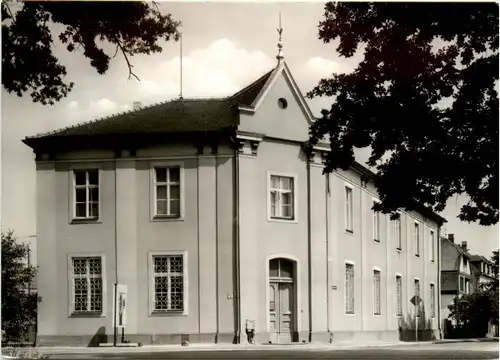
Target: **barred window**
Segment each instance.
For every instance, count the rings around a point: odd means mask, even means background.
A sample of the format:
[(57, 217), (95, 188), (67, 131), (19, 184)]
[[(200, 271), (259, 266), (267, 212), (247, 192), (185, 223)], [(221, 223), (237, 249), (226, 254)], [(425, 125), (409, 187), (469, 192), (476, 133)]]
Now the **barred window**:
[(346, 264), (345, 267), (346, 278), (345, 285), (345, 314), (354, 314), (355, 311), (354, 308), (354, 266), (353, 264)]
[(102, 261), (101, 257), (92, 257), (86, 258), (74, 257), (72, 261), (73, 308), (73, 313), (102, 312), (103, 295), (102, 276)]
[(74, 217), (77, 219), (96, 219), (99, 215), (99, 174), (97, 169), (93, 169), (89, 170), (74, 170)]
[(436, 303), (435, 292), (435, 286), (434, 284), (430, 284), (430, 295), (431, 297), (430, 302), (431, 318), (435, 318)]
[(180, 167), (156, 167), (155, 170), (155, 216), (164, 216), (179, 217), (181, 213), (180, 190)]
[(402, 308), (402, 277), (398, 275), (396, 277), (396, 297), (397, 295), (396, 302), (396, 314), (397, 316), (401, 316), (403, 315)]
[[(417, 279), (414, 280), (414, 285), (415, 289), (414, 289), (416, 298), (417, 297), (420, 297), (420, 281)], [(416, 306), (416, 315), (419, 316), (420, 316), (420, 304)]]
[(153, 312), (168, 312), (172, 311), (177, 312), (184, 310), (184, 263), (182, 255), (161, 255), (157, 256), (153, 256), (153, 287), (154, 291), (153, 308)]
[(271, 218), (294, 219), (294, 178), (290, 177), (271, 175), (270, 194), (270, 210)]
[(381, 272), (378, 270), (374, 270), (373, 274), (373, 278), (374, 300), (374, 315), (381, 315)]

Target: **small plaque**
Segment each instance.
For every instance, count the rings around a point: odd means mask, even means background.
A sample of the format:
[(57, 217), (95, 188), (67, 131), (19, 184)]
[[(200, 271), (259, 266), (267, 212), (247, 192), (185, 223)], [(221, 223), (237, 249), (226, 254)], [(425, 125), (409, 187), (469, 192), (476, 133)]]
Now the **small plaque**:
[(332, 290), (337, 290), (337, 286), (336, 285), (332, 285)]
[(227, 295), (227, 299), (233, 299), (233, 293), (228, 293)]

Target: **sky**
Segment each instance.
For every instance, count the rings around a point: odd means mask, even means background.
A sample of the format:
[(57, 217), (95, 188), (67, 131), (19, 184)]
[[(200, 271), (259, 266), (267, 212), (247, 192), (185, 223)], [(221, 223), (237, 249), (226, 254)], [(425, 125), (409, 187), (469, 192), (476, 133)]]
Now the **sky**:
[[(317, 26), (322, 17), (324, 4), (319, 2), (307, 3), (176, 3), (161, 3), (161, 8), (182, 22), (183, 44), (183, 98), (226, 96), (236, 92), (276, 65), (278, 15), (281, 11), (285, 59), (303, 95), (313, 88), (319, 80), (332, 74), (352, 71), (361, 59), (359, 53), (348, 59), (338, 57), (335, 43), (325, 44), (317, 37)], [(134, 100), (146, 105), (178, 97), (180, 92), (180, 52), (178, 43), (168, 43), (161, 54), (132, 57), (133, 71), (141, 80), (128, 79), (128, 68), (119, 53), (112, 61), (106, 75), (98, 75), (80, 51), (68, 53), (62, 44), (55, 42), (54, 51), (68, 72), (67, 81), (75, 81), (75, 87), (68, 97), (53, 106), (34, 105), (29, 95), (21, 98), (2, 89), (1, 97), (2, 203), (2, 229), (13, 229), (20, 240), (36, 234), (36, 179), (34, 157), (32, 150), (21, 142), (24, 137), (90, 120), (131, 109)], [(466, 204), (466, 199), (461, 196), (449, 200), (447, 208), (440, 214), (448, 220), (444, 232), (455, 234), (456, 242), (467, 241), (471, 252), (490, 256), (492, 251), (498, 248), (499, 226), (487, 227), (460, 222), (457, 217), (461, 205)], [(332, 103), (329, 99), (306, 100), (315, 115)], [(357, 154), (357, 160), (364, 163), (370, 153), (361, 149)], [(55, 35), (61, 29), (53, 28)]]

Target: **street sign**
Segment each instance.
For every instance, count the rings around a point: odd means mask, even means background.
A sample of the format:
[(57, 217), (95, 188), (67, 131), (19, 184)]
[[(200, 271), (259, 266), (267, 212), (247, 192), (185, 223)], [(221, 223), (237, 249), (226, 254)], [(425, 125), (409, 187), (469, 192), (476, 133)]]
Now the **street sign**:
[(411, 303), (415, 306), (419, 305), (422, 301), (422, 300), (418, 295), (414, 295), (416, 296), (413, 296), (410, 300)]

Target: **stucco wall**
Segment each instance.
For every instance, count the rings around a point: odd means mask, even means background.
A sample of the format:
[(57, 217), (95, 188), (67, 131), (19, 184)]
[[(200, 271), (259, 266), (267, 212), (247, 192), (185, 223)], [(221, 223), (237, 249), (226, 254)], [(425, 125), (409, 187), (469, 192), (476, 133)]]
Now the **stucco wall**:
[[(233, 158), (223, 154), (231, 153), (226, 146), (220, 149), (222, 154), (215, 157), (206, 149), (204, 155), (196, 156), (194, 147), (169, 147), (139, 150), (136, 158), (122, 158), (116, 162), (116, 231), (118, 246), (118, 268), (119, 282), (128, 286), (127, 333), (140, 335), (163, 334), (200, 333), (212, 336), (217, 332), (232, 335), (234, 331), (234, 303), (233, 252), (234, 245), (233, 236)], [(39, 309), (39, 337), (48, 339), (52, 336), (83, 336), (87, 339), (103, 327), (108, 334), (112, 334), (112, 297), (115, 278), (114, 264), (115, 218), (115, 161), (108, 161), (110, 154), (103, 152), (91, 154), (76, 152), (59, 156), (57, 162), (40, 162), (37, 166), (38, 206), (37, 233), (43, 244), (38, 252), (40, 294), (43, 299)], [(162, 316), (149, 316), (148, 252), (188, 251), (188, 315)], [(104, 255), (105, 267), (104, 312), (100, 318), (77, 318), (69, 316), (69, 280), (68, 254), (82, 255), (91, 254)], [(165, 221), (153, 220), (151, 216), (151, 165), (160, 163), (181, 165), (184, 169), (184, 215), (182, 219)], [(100, 216), (97, 222), (71, 223), (71, 172), (72, 168), (100, 168)], [(153, 161), (143, 159), (157, 153)], [(171, 152), (175, 157), (164, 157)]]

